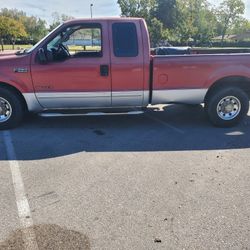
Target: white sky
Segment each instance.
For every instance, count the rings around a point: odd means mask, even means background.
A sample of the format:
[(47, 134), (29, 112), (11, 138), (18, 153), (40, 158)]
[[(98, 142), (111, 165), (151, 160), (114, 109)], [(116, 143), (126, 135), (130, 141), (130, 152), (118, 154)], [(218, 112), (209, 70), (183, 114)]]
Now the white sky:
[[(62, 0), (45, 0), (41, 1), (33, 0), (0, 0), (0, 8), (16, 8), (25, 11), (29, 15), (34, 15), (41, 18), (46, 20), (49, 24), (52, 21), (51, 14), (56, 11), (57, 12), (66, 14), (70, 16), (79, 17), (90, 17), (90, 4), (92, 3), (94, 4), (93, 9), (93, 13), (94, 17), (107, 16), (119, 16), (120, 12), (119, 8), (117, 4), (117, 0), (72, 0), (68, 1)], [(250, 20), (250, 0), (244, 0), (246, 7), (246, 12), (245, 16)], [(223, 0), (208, 0), (213, 4), (219, 4)]]

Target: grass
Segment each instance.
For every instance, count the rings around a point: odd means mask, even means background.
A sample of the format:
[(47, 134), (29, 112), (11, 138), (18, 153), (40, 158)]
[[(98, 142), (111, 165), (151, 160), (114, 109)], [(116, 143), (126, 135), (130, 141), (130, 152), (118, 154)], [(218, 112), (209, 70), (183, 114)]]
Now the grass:
[(101, 47), (99, 46), (92, 46), (94, 47), (90, 46), (75, 46), (69, 45), (71, 46), (68, 46), (69, 51), (76, 51), (74, 52), (81, 51), (101, 51)]
[[(14, 45), (14, 50), (28, 49), (32, 47), (34, 45), (29, 44), (27, 45)], [(85, 50), (88, 51), (100, 51), (101, 49), (101, 47), (99, 46), (85, 46)], [(82, 51), (84, 50), (83, 46), (68, 46), (70, 51)], [(13, 45), (9, 44), (8, 45), (4, 45), (4, 50), (13, 50)], [(0, 49), (1, 51), (1, 47), (0, 45)]]
[(249, 49), (249, 47), (193, 47), (193, 49)]
[[(25, 49), (31, 48), (33, 46), (30, 44), (26, 45), (14, 45), (14, 50)], [(9, 44), (8, 45), (4, 45), (4, 50), (13, 50), (13, 45)], [(1, 51), (1, 47), (0, 45), (0, 49)]]

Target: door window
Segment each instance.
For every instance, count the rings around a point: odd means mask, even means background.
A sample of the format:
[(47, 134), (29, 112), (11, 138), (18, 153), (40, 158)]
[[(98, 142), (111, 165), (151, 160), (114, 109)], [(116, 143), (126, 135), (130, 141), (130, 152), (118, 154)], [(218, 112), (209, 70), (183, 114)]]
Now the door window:
[(71, 26), (62, 31), (53, 39), (47, 44), (46, 50), (48, 55), (48, 59), (51, 61), (61, 61), (69, 58), (80, 57), (102, 57), (102, 34), (101, 25), (97, 24), (85, 25), (77, 25)]

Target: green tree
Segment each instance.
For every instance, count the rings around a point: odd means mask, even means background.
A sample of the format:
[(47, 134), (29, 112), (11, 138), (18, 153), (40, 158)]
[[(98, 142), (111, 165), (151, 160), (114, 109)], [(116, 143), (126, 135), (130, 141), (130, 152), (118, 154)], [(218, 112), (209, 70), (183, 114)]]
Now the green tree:
[(194, 41), (195, 44), (199, 43), (200, 44), (208, 43), (214, 35), (216, 30), (216, 15), (214, 11), (209, 4), (207, 0), (177, 0), (178, 9), (178, 13), (177, 18), (178, 19), (176, 31), (179, 35), (180, 41), (184, 43), (188, 43), (188, 41)]
[(156, 9), (157, 5), (156, 4), (156, 0), (118, 0), (118, 3), (121, 9), (121, 14), (122, 16), (131, 17), (139, 17), (144, 18), (147, 22), (149, 30), (152, 45), (155, 46), (162, 40), (166, 38), (166, 34), (168, 34), (167, 30), (164, 27), (163, 23), (159, 20), (158, 20), (156, 16), (157, 14)]
[(46, 23), (47, 22), (43, 20), (34, 16), (27, 16), (25, 12), (16, 9), (12, 9), (3, 8), (0, 12), (0, 16), (3, 16), (11, 18), (16, 20), (23, 24), (27, 33), (27, 38), (34, 41), (34, 43), (38, 41), (43, 37), (44, 37), (47, 32)]
[(46, 21), (42, 20), (42, 19), (32, 16), (30, 17), (26, 17), (23, 22), (27, 33), (28, 33), (29, 39), (33, 41), (35, 43), (37, 42), (47, 34)]
[(4, 45), (4, 40), (7, 40), (12, 42), (14, 48), (15, 40), (18, 38), (26, 37), (27, 35), (25, 28), (23, 24), (9, 17), (1, 16), (0, 17), (0, 37), (2, 50), (4, 50), (3, 43)]
[(218, 13), (218, 31), (221, 35), (221, 42), (223, 43), (225, 36), (227, 32), (232, 26), (235, 22), (239, 21), (241, 17), (244, 13), (245, 9), (245, 5), (243, 1), (241, 0), (224, 0), (220, 5)]
[(241, 17), (235, 21), (232, 25), (232, 27), (230, 31), (230, 33), (235, 34), (240, 34), (250, 31), (250, 20), (249, 20), (245, 18)]
[(62, 22), (74, 19), (74, 17), (66, 15), (67, 14), (61, 14), (57, 12), (53, 12), (52, 15), (53, 20), (51, 26), (50, 24), (49, 30), (51, 31), (61, 24)]
[(2, 8), (0, 12), (0, 15), (3, 16), (8, 17), (13, 19), (18, 20), (22, 22), (24, 21), (22, 20), (26, 17), (26, 13), (20, 10), (16, 9), (14, 9)]
[(168, 33), (167, 31), (164, 27), (161, 21), (160, 22), (157, 18), (153, 18), (150, 22), (149, 28), (149, 32), (151, 41), (151, 45), (155, 47), (156, 46), (160, 44), (158, 43), (162, 40), (168, 39), (167, 38)]
[(122, 16), (131, 17), (141, 17), (147, 20), (148, 22), (152, 17), (152, 13), (155, 7), (156, 2), (154, 1), (156, 0), (118, 0), (118, 3), (121, 9), (121, 14)]
[(161, 21), (165, 28), (172, 29), (176, 29), (178, 10), (177, 1), (175, 0), (156, 0), (154, 10), (153, 8), (153, 13), (154, 17)]

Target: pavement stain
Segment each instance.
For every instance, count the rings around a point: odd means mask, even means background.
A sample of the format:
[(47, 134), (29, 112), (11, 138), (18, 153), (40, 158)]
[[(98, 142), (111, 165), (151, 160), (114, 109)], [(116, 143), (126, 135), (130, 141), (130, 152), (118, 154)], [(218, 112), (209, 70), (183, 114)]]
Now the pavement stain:
[(162, 240), (158, 238), (155, 238), (154, 241), (156, 243), (162, 243)]
[(100, 130), (94, 130), (93, 132), (97, 135), (98, 135), (102, 136), (106, 134), (104, 131)]
[(41, 195), (37, 196), (37, 198), (41, 198), (47, 196), (55, 195), (56, 193), (53, 191), (49, 192), (48, 192)]
[[(42, 225), (37, 225), (32, 227), (32, 230), (34, 230), (39, 250), (52, 250), (56, 249), (65, 250), (90, 250), (91, 248), (89, 238), (85, 235), (79, 232), (60, 227), (61, 226), (51, 224), (51, 225), (46, 224)], [(4, 241), (0, 243), (0, 250), (24, 250), (24, 244), (22, 234), (23, 230), (19, 229), (10, 234), (8, 238)]]

